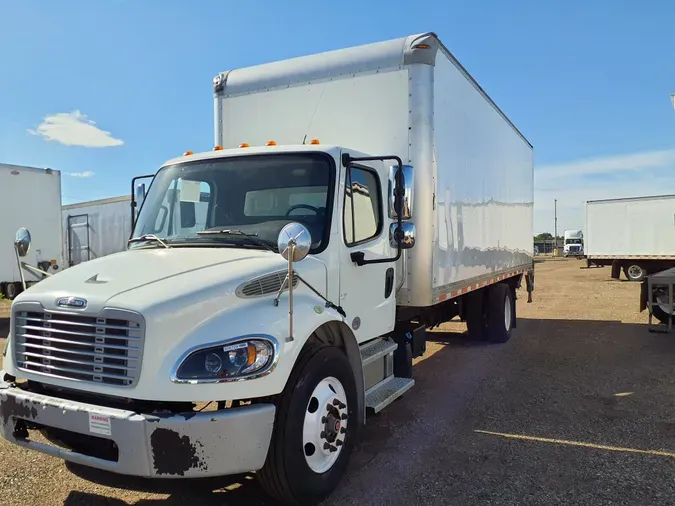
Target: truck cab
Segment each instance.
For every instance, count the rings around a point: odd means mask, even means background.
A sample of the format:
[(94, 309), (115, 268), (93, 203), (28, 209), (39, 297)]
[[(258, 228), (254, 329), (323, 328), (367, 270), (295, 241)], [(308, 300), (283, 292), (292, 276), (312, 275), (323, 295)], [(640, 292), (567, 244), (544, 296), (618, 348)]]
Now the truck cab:
[[(272, 432), (301, 438), (308, 467), (316, 474), (339, 468), (351, 449), (350, 431), (362, 424), (367, 403), (379, 409), (412, 386), (411, 378), (394, 378), (391, 358), (397, 344), (378, 340), (365, 348), (360, 344), (393, 331), (396, 321), (396, 262), (404, 249), (414, 246), (414, 227), (402, 220), (412, 206), (410, 186), (412, 167), (335, 146), (322, 146), (317, 139), (308, 145), (247, 147), (184, 155), (162, 165), (146, 191), (137, 192), (135, 223), (128, 250), (77, 265), (30, 288), (15, 299), (0, 386), (0, 433), (12, 442), (61, 457), (65, 450), (35, 441), (29, 433), (37, 431), (69, 450), (67, 460), (124, 474), (152, 477), (182, 477), (224, 475), (266, 468), (269, 475), (287, 468), (267, 453), (289, 443)], [(275, 425), (278, 410), (292, 414)], [(286, 388), (304, 378), (306, 387)], [(20, 244), (25, 255), (31, 245)]]
[(583, 241), (583, 234), (582, 230), (564, 230), (564, 244), (563, 253), (564, 257), (575, 257), (580, 258), (584, 256)]

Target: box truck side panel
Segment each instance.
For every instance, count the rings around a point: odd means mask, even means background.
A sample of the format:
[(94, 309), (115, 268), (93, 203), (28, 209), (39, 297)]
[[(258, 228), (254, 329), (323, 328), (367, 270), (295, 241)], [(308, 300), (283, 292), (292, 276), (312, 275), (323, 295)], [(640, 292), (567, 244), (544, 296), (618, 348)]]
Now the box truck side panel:
[(625, 258), (635, 256), (675, 256), (675, 194), (657, 197), (622, 199), (599, 201), (588, 201), (586, 207), (586, 254), (590, 257), (610, 257)]
[[(55, 260), (60, 268), (64, 267), (62, 251), (62, 232), (60, 222), (61, 196), (60, 171), (0, 164), (0, 197), (6, 210), (0, 222), (0, 282), (20, 282), (20, 276), (13, 246), (13, 242), (17, 228), (26, 227), (30, 232), (32, 240), (30, 251), (22, 260), (33, 266), (37, 266), (38, 262)], [(30, 273), (26, 273), (26, 282), (35, 281), (39, 279)]]
[(531, 265), (533, 252), (533, 148), (488, 99), (447, 56), (444, 51), (439, 51), (436, 62), (434, 85), (434, 161), (436, 168), (436, 226), (433, 257), (433, 290), (435, 299), (480, 278)]
[(71, 265), (76, 265), (82, 262), (125, 250), (131, 231), (130, 197), (125, 196), (116, 198), (94, 201), (63, 206), (62, 213), (64, 236), (64, 250), (67, 262)]

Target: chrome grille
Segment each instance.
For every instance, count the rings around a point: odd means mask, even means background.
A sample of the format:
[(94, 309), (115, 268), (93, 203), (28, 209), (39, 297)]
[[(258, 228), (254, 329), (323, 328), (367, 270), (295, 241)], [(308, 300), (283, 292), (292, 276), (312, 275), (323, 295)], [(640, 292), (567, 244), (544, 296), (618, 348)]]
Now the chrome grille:
[[(236, 293), (238, 296), (243, 298), (258, 297), (266, 295), (278, 293), (286, 278), (288, 270), (283, 270), (271, 273), (252, 279), (241, 285), (237, 288)], [(298, 282), (298, 278), (294, 276), (293, 283), (293, 288), (297, 287)]]
[(75, 314), (26, 309), (19, 307), (14, 310), (15, 324), (14, 338), (16, 363), (19, 369), (48, 376), (120, 386), (133, 386), (139, 378), (143, 344), (143, 331), (142, 318), (136, 313), (118, 310), (109, 310), (97, 315)]

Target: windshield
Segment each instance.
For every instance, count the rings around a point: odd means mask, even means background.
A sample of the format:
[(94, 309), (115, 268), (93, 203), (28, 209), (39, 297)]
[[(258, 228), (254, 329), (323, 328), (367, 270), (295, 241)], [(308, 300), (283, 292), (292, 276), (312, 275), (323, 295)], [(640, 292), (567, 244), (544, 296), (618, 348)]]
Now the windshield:
[(582, 244), (582, 240), (580, 239), (567, 239), (566, 242), (566, 244)]
[[(334, 165), (330, 157), (321, 153), (257, 155), (182, 163), (162, 168), (153, 181), (141, 209), (132, 238), (152, 234), (163, 239), (169, 246), (190, 245), (216, 245), (261, 248), (266, 246), (275, 248), (278, 235), (282, 227), (292, 221), (300, 222), (309, 229), (312, 239), (312, 253), (318, 253), (327, 247), (332, 202)], [(141, 241), (130, 245), (131, 248), (157, 246)], [(224, 233), (198, 234), (206, 230), (219, 231)]]

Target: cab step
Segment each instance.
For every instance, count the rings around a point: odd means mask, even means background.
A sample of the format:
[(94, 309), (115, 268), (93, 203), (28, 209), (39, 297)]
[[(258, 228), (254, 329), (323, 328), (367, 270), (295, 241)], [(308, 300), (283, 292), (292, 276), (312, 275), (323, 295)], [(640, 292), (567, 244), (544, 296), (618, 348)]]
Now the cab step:
[(366, 391), (366, 408), (372, 413), (377, 413), (382, 410), (414, 386), (415, 380), (411, 378), (402, 378), (390, 376)]
[(397, 350), (398, 344), (388, 339), (377, 338), (362, 346), (360, 350), (363, 367), (367, 366), (379, 359)]

